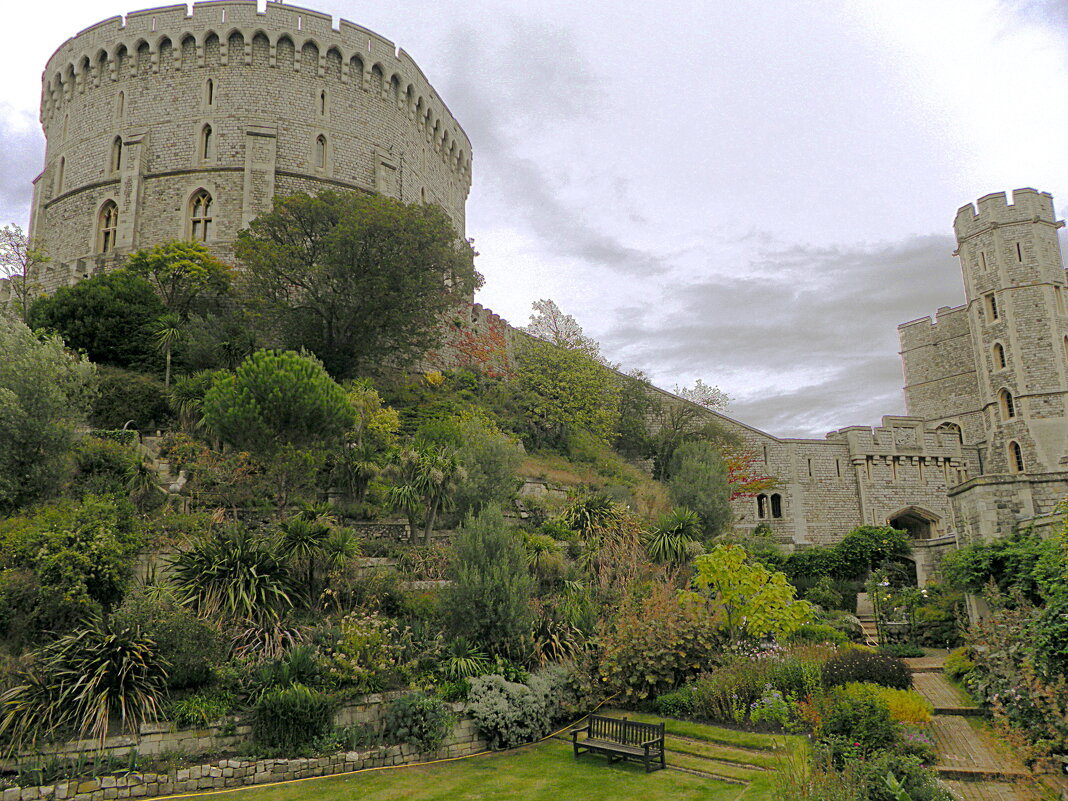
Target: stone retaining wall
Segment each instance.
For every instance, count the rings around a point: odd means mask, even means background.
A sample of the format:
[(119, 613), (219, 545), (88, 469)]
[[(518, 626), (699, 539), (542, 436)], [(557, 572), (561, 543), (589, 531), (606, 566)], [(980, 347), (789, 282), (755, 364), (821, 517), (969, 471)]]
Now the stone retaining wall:
[(122, 776), (107, 776), (36, 787), (12, 788), (3, 791), (2, 801), (45, 801), (65, 799), (71, 801), (102, 801), (106, 799), (147, 798), (244, 786), (259, 785), (310, 777), (342, 774), (369, 768), (409, 764), (478, 753), (487, 750), (486, 742), (479, 738), (476, 725), (472, 720), (465, 719), (458, 722), (445, 746), (433, 753), (420, 752), (414, 745), (384, 746), (314, 758), (253, 760), (229, 758), (207, 764), (178, 769), (159, 774), (135, 772)]
[(487, 750), (487, 743), (479, 737), (477, 726), (473, 720), (462, 718), (456, 723), (450, 736), (442, 747), (433, 753), (422, 752), (412, 745), (383, 746), (313, 758), (255, 760), (228, 758), (205, 764), (156, 773), (132, 772), (126, 775), (77, 780), (36, 787), (10, 788), (2, 791), (0, 801), (46, 801), (65, 799), (71, 801), (102, 801), (106, 799), (145, 798), (278, 782), (310, 777), (342, 774), (364, 769), (408, 764), (475, 754)]

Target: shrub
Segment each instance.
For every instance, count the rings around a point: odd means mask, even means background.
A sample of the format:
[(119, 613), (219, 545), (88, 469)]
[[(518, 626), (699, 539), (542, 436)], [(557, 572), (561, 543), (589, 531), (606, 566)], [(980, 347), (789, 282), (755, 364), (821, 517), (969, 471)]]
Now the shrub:
[(499, 506), (489, 505), (476, 516), (469, 515), (454, 542), (454, 558), (451, 576), (453, 582), (447, 592), (446, 612), (448, 628), (454, 636), (464, 636), (491, 655), (500, 655), (512, 659), (524, 659), (529, 655), (532, 620), (530, 604), (532, 584), (526, 563), (525, 549), (521, 536), (509, 530)]
[(163, 382), (150, 376), (113, 367), (99, 367), (98, 395), (93, 403), (89, 418), (92, 425), (101, 429), (121, 429), (125, 427), (141, 430), (154, 430), (162, 427), (171, 417), (170, 406), (167, 400)]
[(944, 661), (943, 670), (946, 676), (953, 681), (960, 682), (966, 681), (968, 677), (976, 668), (976, 664), (968, 656), (967, 649), (963, 648), (958, 648), (948, 654)]
[(832, 705), (818, 732), (821, 739), (827, 742), (837, 757), (843, 757), (848, 749), (855, 748), (863, 755), (868, 756), (892, 746), (897, 738), (897, 728), (885, 703), (869, 694), (854, 696), (843, 690), (838, 690), (832, 697)]
[(471, 679), (466, 711), (478, 724), (480, 731), (493, 748), (508, 748), (538, 739), (548, 734), (554, 722), (565, 717), (572, 717), (584, 710), (590, 699), (590, 690), (577, 671), (559, 665), (545, 669), (531, 676), (526, 684), (508, 681), (500, 675), (479, 676)]
[(96, 385), (98, 393), (89, 414), (89, 422), (98, 428), (114, 429), (129, 428), (140, 430), (153, 430), (164, 427), (171, 420), (171, 406), (163, 389), (163, 382), (156, 378), (114, 367), (100, 366)]
[(255, 707), (252, 726), (252, 735), (256, 743), (267, 748), (288, 752), (294, 752), (307, 748), (316, 740), (328, 734), (332, 729), (334, 703), (330, 696), (301, 684), (296, 684), (290, 687), (271, 690), (263, 694)]
[(466, 711), (476, 722), (491, 748), (508, 748), (538, 739), (549, 732), (548, 699), (527, 685), (509, 682), (497, 674), (472, 678)]
[(834, 580), (828, 575), (822, 575), (813, 586), (804, 593), (804, 598), (812, 603), (827, 609), (837, 609), (842, 601), (842, 596), (835, 588)]
[(665, 588), (652, 592), (638, 609), (628, 608), (618, 617), (613, 631), (605, 638), (601, 674), (609, 690), (619, 692), (628, 700), (642, 700), (671, 690), (697, 675), (700, 670), (712, 663), (713, 656), (721, 650), (720, 634), (702, 606)]
[(789, 635), (788, 642), (792, 644), (815, 644), (828, 643), (838, 645), (844, 644), (847, 640), (846, 636), (835, 627), (821, 623), (805, 623)]
[(912, 684), (911, 671), (904, 662), (897, 658), (859, 648), (852, 648), (836, 655), (822, 666), (822, 681), (825, 688), (852, 682), (871, 682), (885, 686), (901, 689), (909, 689)]
[(393, 621), (378, 614), (362, 615), (352, 613), (340, 619), (335, 640), (324, 648), (324, 660), (330, 680), (337, 686), (350, 688), (357, 693), (377, 692), (401, 685), (411, 674), (413, 666), (409, 663), (405, 640), (409, 637), (407, 630), (403, 631)]
[(441, 701), (421, 693), (413, 693), (401, 697), (392, 702), (386, 711), (383, 722), (383, 735), (387, 742), (400, 742), (414, 745), (426, 752), (436, 751), (444, 741), (451, 729), (453, 718), (445, 704)]
[(900, 801), (901, 796), (889, 787), (886, 781), (887, 774), (892, 774), (904, 790), (909, 801), (952, 801), (952, 797), (940, 786), (934, 773), (925, 767), (920, 757), (895, 753), (891, 751), (875, 754), (869, 759), (856, 765), (855, 777), (863, 791), (863, 798), (867, 801)]
[(74, 451), (76, 470), (74, 483), (80, 493), (125, 493), (140, 460), (130, 447), (94, 437), (86, 437), (79, 442)]
[(214, 666), (225, 659), (226, 643), (216, 629), (179, 603), (175, 597), (156, 588), (152, 592), (147, 589), (127, 596), (111, 618), (112, 626), (138, 628), (155, 642), (157, 653), (170, 664), (168, 685), (172, 689), (201, 688), (212, 680)]
[(205, 692), (195, 694), (171, 703), (168, 709), (168, 714), (174, 723), (180, 728), (201, 728), (205, 727), (229, 714), (234, 707), (234, 697), (228, 692)]
[(929, 701), (914, 690), (900, 690), (865, 682), (852, 682), (844, 686), (844, 693), (851, 698), (875, 697), (886, 705), (894, 722), (916, 725), (928, 723), (932, 720), (933, 708)]
[(653, 705), (656, 712), (661, 715), (674, 718), (686, 718), (691, 717), (694, 711), (694, 700), (692, 688), (687, 685), (676, 690), (657, 696), (654, 700)]

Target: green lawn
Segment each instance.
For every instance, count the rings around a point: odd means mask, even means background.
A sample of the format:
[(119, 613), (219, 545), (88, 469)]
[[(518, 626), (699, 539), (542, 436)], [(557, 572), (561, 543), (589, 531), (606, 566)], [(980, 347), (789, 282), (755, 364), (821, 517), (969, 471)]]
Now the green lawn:
[[(413, 801), (474, 801), (478, 799), (515, 799), (519, 801), (597, 800), (609, 798), (624, 801), (770, 801), (775, 766), (782, 754), (803, 747), (800, 738), (768, 737), (668, 720), (667, 760), (669, 769), (646, 774), (641, 764), (608, 763), (606, 758), (591, 754), (575, 760), (569, 742), (555, 739), (514, 751), (491, 754), (449, 762), (367, 772), (348, 776), (317, 778), (268, 787), (259, 786), (205, 795), (180, 797), (222, 801), (388, 801), (400, 798)], [(671, 769), (671, 766), (697, 771), (702, 775)], [(643, 716), (627, 713), (632, 719)]]

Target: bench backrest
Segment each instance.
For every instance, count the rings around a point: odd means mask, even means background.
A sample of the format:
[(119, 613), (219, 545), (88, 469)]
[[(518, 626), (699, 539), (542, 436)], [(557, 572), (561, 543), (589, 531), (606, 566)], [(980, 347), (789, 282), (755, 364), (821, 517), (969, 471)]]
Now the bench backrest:
[(664, 736), (664, 723), (653, 724), (613, 718), (597, 715), (589, 715), (589, 738), (614, 742), (624, 745), (636, 745), (649, 740)]

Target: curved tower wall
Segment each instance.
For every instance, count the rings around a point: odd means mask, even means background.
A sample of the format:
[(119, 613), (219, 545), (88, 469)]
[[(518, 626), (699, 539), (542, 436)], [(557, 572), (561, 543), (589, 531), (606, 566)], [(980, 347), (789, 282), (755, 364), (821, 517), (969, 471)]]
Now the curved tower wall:
[[(470, 187), (471, 147), (468, 138), (410, 56), (382, 37), (343, 19), (335, 29), (329, 16), (293, 6), (271, 3), (259, 14), (254, 0), (195, 3), (191, 15), (183, 5), (140, 11), (100, 22), (65, 42), (49, 61), (43, 76), (41, 119), (47, 142), (45, 169), (36, 181), (30, 235), (42, 242), (52, 259), (40, 279), (47, 290), (100, 270), (114, 257), (168, 239), (193, 237), (194, 196), (205, 190), (211, 197), (208, 245), (224, 254), (239, 229), (270, 206), (273, 195), (333, 188), (383, 193), (407, 202), (426, 201), (441, 205), (464, 235), (464, 204)], [(118, 215), (110, 243), (102, 242), (103, 213), (113, 202)]]

